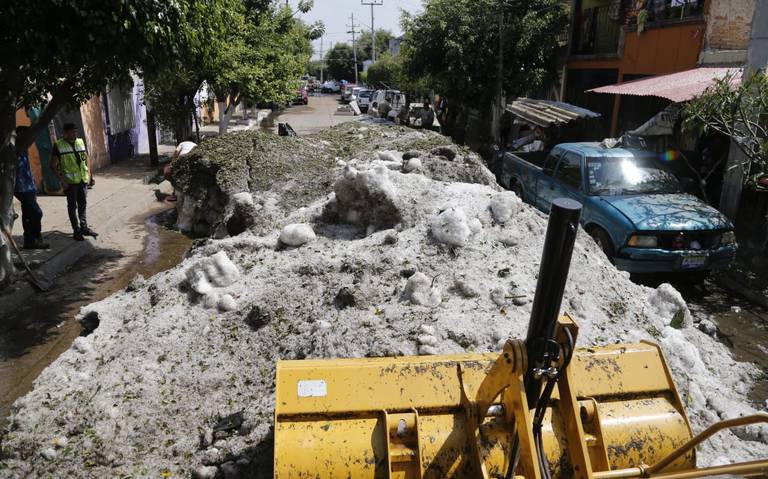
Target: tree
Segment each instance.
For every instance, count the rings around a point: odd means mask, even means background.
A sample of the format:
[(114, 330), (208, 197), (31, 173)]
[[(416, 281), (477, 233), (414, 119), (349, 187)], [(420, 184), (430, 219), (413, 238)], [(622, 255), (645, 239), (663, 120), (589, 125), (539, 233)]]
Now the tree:
[(747, 174), (746, 181), (755, 181), (757, 177), (768, 174), (768, 127), (766, 121), (766, 112), (768, 112), (768, 76), (763, 72), (755, 72), (738, 84), (734, 74), (730, 74), (721, 79), (717, 79), (712, 86), (708, 87), (703, 94), (687, 103), (683, 109), (683, 126), (687, 129), (718, 132), (729, 137), (745, 155), (745, 163), (741, 166)]
[[(360, 35), (356, 43), (358, 61), (361, 62), (368, 60), (372, 60), (372, 53), (371, 49), (372, 41), (372, 36), (370, 30), (365, 30)], [(376, 32), (376, 55), (377, 61), (383, 54), (389, 50), (389, 40), (394, 37), (391, 31), (383, 29), (378, 29)]]
[(355, 65), (353, 51), (352, 47), (345, 43), (336, 43), (326, 56), (326, 63), (329, 77), (338, 80), (350, 80), (354, 79)]
[(366, 81), (372, 88), (378, 88), (385, 86), (390, 88), (405, 89), (405, 82), (402, 81), (403, 77), (402, 67), (400, 63), (387, 52), (377, 59), (377, 62), (370, 66), (367, 71)]
[(554, 55), (563, 43), (557, 40), (564, 36), (568, 23), (567, 6), (559, 0), (531, 0), (524, 2), (505, 0), (425, 0), (423, 12), (417, 15), (404, 13), (402, 23), (405, 32), (400, 54), (404, 57), (405, 73), (414, 80), (421, 80), (448, 99), (449, 104), (460, 108), (449, 108), (449, 121), (455, 121), (456, 110), (468, 106), (487, 108), (504, 93), (510, 98), (535, 91), (547, 82), (556, 79)]
[[(254, 15), (247, 10), (243, 12), (231, 12), (233, 25), (230, 35), (221, 48), (206, 77), (216, 95), (219, 105), (219, 133), (225, 133), (234, 110), (241, 100), (248, 100), (254, 103), (284, 103), (294, 95), (297, 87), (296, 83), (311, 55), (311, 40), (322, 35), (323, 26), (320, 22), (310, 27), (294, 17), (294, 13), (288, 7), (267, 9), (260, 15)], [(305, 13), (312, 7), (312, 1), (299, 2), (299, 11)]]
[[(4, 2), (0, 10), (0, 151), (0, 223), (9, 230), (12, 226), (12, 199), (17, 150), (25, 151), (58, 111), (67, 106), (75, 108), (111, 83), (127, 81), (130, 70), (152, 71), (169, 62), (183, 47), (180, 25), (193, 0), (170, 2), (159, 0), (136, 1), (124, 0), (101, 2), (28, 0), (23, 2)], [(19, 109), (42, 105), (42, 113), (22, 137), (15, 138), (15, 112)], [(8, 246), (3, 237), (0, 241), (0, 285), (8, 283), (14, 271)]]
[[(194, 97), (206, 79), (206, 73), (212, 71), (211, 65), (218, 61), (221, 50), (226, 46), (245, 10), (246, 4), (240, 0), (217, 0), (208, 2), (194, 2), (183, 19), (181, 26), (185, 40), (185, 47), (163, 69), (145, 74), (145, 99), (148, 106), (152, 109), (161, 125), (174, 131), (177, 141), (182, 141), (189, 135), (191, 122), (197, 106), (194, 102)], [(250, 2), (251, 12), (262, 12), (269, 8), (269, 3)], [(233, 18), (234, 13), (241, 16)]]

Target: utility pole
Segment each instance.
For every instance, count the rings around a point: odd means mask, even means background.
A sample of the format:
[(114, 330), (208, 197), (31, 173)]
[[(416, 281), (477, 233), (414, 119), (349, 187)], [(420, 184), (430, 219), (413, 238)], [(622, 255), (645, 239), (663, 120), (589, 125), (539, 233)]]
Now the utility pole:
[(320, 82), (322, 86), (323, 80), (324, 60), (323, 47), (323, 43), (324, 37), (321, 37), (320, 54)]
[(350, 19), (351, 17), (351, 30), (346, 33), (352, 33), (352, 42), (354, 66), (355, 84), (359, 83), (358, 82), (358, 72), (356, 50), (356, 32), (357, 34), (356, 28), (360, 25), (356, 25), (354, 19), (354, 13), (352, 13)]
[(383, 5), (383, 0), (371, 0), (367, 2), (365, 0), (361, 0), (361, 5), (370, 5), (371, 9), (371, 24), (372, 44), (371, 46), (372, 50), (371, 54), (373, 63), (376, 61), (376, 41), (374, 21), (374, 6), (379, 6)]

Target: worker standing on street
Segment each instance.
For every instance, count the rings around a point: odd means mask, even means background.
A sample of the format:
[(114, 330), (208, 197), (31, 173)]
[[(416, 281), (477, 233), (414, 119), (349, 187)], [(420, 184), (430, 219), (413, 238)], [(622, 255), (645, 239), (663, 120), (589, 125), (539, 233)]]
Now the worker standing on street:
[[(27, 150), (17, 152), (18, 161), (15, 179), (14, 195), (21, 204), (22, 222), (23, 227), (24, 249), (47, 249), (51, 246), (43, 241), (41, 233), (41, 220), (43, 216), (43, 212), (37, 201), (36, 190), (37, 190), (30, 164)], [(29, 128), (25, 126), (16, 127), (16, 138), (23, 132)]]
[(54, 146), (51, 159), (51, 168), (58, 176), (66, 194), (68, 213), (73, 231), (73, 238), (78, 241), (83, 241), (85, 236), (99, 236), (88, 227), (86, 216), (87, 194), (88, 185), (93, 186), (95, 182), (90, 174), (91, 168), (90, 160), (84, 140), (77, 137), (78, 131), (77, 126), (72, 123), (68, 123), (63, 126), (63, 138), (57, 141)]
[(434, 122), (435, 116), (430, 103), (429, 100), (424, 100), (423, 107), (421, 113), (421, 127), (425, 129), (432, 129)]

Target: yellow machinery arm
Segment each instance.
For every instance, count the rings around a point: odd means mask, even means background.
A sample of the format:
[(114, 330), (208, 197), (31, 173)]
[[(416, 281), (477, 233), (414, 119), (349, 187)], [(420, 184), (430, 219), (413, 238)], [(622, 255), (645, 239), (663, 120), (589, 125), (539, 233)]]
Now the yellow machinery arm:
[(274, 470), (275, 478), (432, 479), (454, 478), (599, 479), (639, 478), (680, 479), (725, 474), (768, 474), (768, 460), (696, 469), (695, 446), (721, 429), (768, 421), (768, 413), (724, 421), (692, 437), (691, 427), (659, 346), (646, 342), (574, 350), (579, 328), (569, 316), (558, 317), (580, 215), (580, 205), (572, 200), (555, 199), (552, 207), (526, 341), (508, 339), (501, 353), (361, 359), (278, 361), (276, 372), (275, 439)]
[[(542, 478), (532, 432), (532, 412), (528, 409), (523, 380), (527, 360), (523, 341), (508, 340), (501, 354), (473, 354), (392, 358), (284, 361), (278, 362), (275, 422), (275, 478), (503, 478), (511, 461), (512, 443), (518, 438), (520, 451), (515, 476), (531, 479)], [(577, 350), (565, 376), (560, 380), (545, 417), (543, 436), (545, 456), (553, 477), (609, 479), (628, 478), (680, 479), (725, 474), (768, 473), (768, 460), (696, 469), (694, 446), (724, 428), (768, 421), (768, 413), (724, 421), (693, 437), (682, 405), (659, 347), (648, 342)], [(560, 331), (568, 327), (575, 338), (576, 324), (567, 316), (560, 319)]]

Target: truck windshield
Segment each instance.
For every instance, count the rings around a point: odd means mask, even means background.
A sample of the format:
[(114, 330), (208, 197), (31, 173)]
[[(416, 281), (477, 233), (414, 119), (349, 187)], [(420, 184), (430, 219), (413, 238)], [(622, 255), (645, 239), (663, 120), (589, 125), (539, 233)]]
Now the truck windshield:
[(587, 158), (587, 170), (589, 190), (589, 194), (595, 196), (615, 196), (637, 194), (653, 194), (676, 193), (680, 191), (680, 186), (675, 176), (661, 166), (651, 157), (642, 158), (632, 157), (599, 157), (597, 158)]

